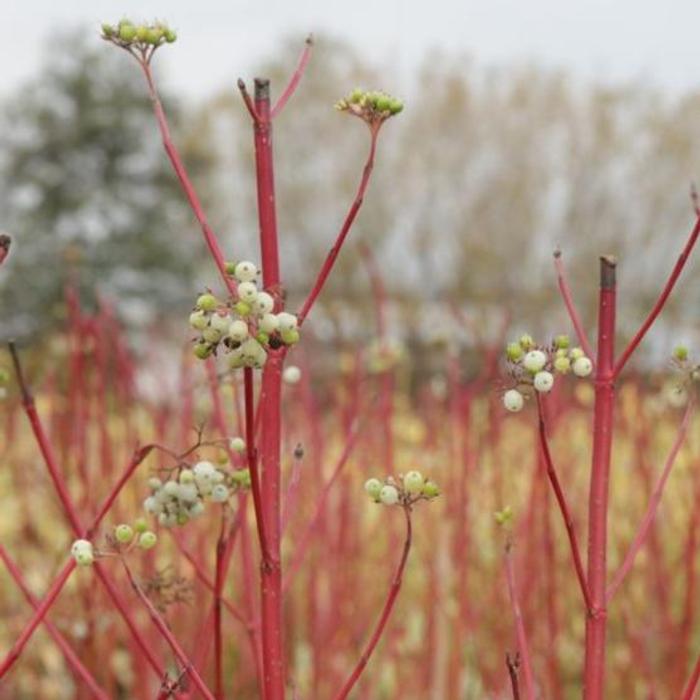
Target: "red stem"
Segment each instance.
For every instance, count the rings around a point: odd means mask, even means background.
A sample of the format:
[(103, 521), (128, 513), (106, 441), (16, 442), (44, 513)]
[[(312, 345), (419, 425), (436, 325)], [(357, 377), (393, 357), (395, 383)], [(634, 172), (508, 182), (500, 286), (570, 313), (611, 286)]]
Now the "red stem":
[(406, 533), (401, 558), (393, 579), (378, 622), (367, 646), (363, 652), (357, 664), (339, 692), (335, 695), (335, 700), (344, 700), (352, 690), (366, 666), (380, 639), (390, 616), (401, 587), (403, 575), (410, 551), (412, 540), (412, 527), (410, 509), (403, 507), (406, 523)]
[(132, 572), (124, 559), (121, 560), (130, 583), (132, 587), (140, 599), (147, 609), (151, 618), (158, 629), (171, 648), (173, 652), (186, 671), (201, 694), (208, 700), (215, 700), (214, 696), (208, 688), (187, 655), (181, 647), (164, 620), (153, 604), (134, 578)]
[(511, 554), (512, 544), (508, 542), (505, 548), (505, 569), (510, 602), (515, 621), (517, 641), (520, 658), (522, 664), (524, 676), (524, 687), (526, 700), (535, 700), (535, 684), (530, 657), (528, 642), (522, 614), (519, 604)]
[(606, 628), (607, 524), (610, 468), (613, 428), (614, 401), (615, 397), (613, 364), (614, 358), (616, 295), (616, 270), (614, 258), (601, 257), (598, 340), (598, 354), (595, 378), (594, 429), (589, 500), (588, 573), (587, 585), (591, 601), (590, 612), (586, 622), (586, 641), (584, 679), (584, 700), (601, 700), (604, 696), (604, 683)]
[(548, 477), (555, 494), (558, 505), (564, 521), (567, 532), (576, 573), (587, 611), (591, 610), (591, 602), (577, 538), (575, 532), (573, 518), (555, 469), (549, 448), (544, 417), (543, 399), (537, 393), (537, 402), (539, 422), (539, 438), (541, 450), (545, 461)]
[(680, 426), (676, 437), (666, 461), (661, 475), (652, 494), (646, 511), (622, 564), (616, 573), (607, 589), (606, 602), (609, 603), (633, 565), (636, 557), (645, 542), (658, 510), (666, 483), (686, 435), (693, 406), (693, 401), (689, 400)]
[[(263, 371), (260, 395), (260, 452), (262, 475), (259, 526), (264, 522), (263, 560), (261, 566), (261, 575), (263, 684), (265, 700), (283, 700), (285, 694), (281, 575), (281, 469), (280, 462), (281, 440), (281, 374), (284, 357), (282, 352), (271, 350)], [(263, 286), (275, 296), (278, 309), (282, 304), (278, 250), (269, 87), (269, 80), (255, 79), (255, 110), (259, 117), (254, 123), (254, 138), (256, 165), (257, 194)], [(252, 384), (252, 374), (246, 374), (247, 386)], [(251, 422), (247, 416), (247, 430), (252, 430)]]
[(362, 205), (373, 169), (378, 133), (378, 128), (372, 128), (370, 148), (358, 189), (353, 202), (343, 223), (333, 246), (330, 250), (323, 264), (316, 280), (298, 315), (299, 324), (301, 325), (316, 301), (334, 265), (343, 244)]
[(613, 372), (614, 377), (618, 376), (660, 313), (667, 301), (685, 265), (700, 234), (700, 216), (698, 216), (694, 226), (665, 286), (651, 311), (616, 363)]
[(572, 294), (566, 277), (561, 252), (557, 249), (554, 253), (554, 262), (560, 291), (565, 305), (570, 317), (580, 344), (587, 357), (593, 360), (593, 351), (577, 310), (574, 303)]
[(274, 119), (284, 108), (296, 90), (303, 76), (311, 56), (313, 44), (313, 38), (310, 34), (306, 40), (304, 49), (301, 55), (297, 66), (287, 86), (272, 108), (270, 114), (270, 119)]
[(226, 272), (225, 259), (215, 234), (210, 227), (198, 196), (190, 180), (178, 151), (171, 137), (168, 122), (157, 91), (149, 63), (145, 61), (140, 61), (146, 80), (153, 107), (165, 150), (192, 210), (201, 228), (206, 243), (227, 289), (231, 295), (235, 295), (235, 286), (232, 280)]

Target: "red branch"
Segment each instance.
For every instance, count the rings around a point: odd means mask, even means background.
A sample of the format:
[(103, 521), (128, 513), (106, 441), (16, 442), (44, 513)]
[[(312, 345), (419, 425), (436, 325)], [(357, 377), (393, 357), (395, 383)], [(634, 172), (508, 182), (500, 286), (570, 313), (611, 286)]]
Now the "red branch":
[(368, 644), (354, 669), (336, 696), (334, 700), (344, 700), (352, 690), (366, 666), (380, 639), (390, 616), (401, 587), (403, 575), (412, 543), (412, 531), (411, 514), (408, 507), (403, 507), (406, 523), (406, 533), (401, 558), (393, 579), (378, 622)]
[(635, 536), (624, 559), (622, 564), (609, 585), (606, 596), (606, 602), (609, 603), (633, 565), (636, 557), (645, 542), (658, 510), (666, 483), (686, 435), (694, 403), (689, 399), (682, 421), (658, 482), (655, 487), (646, 511)]
[(580, 344), (587, 357), (593, 361), (594, 357), (593, 351), (573, 300), (573, 296), (569, 287), (564, 268), (561, 251), (557, 249), (554, 253), (554, 263), (557, 275), (558, 283), (562, 297)]
[(309, 35), (306, 40), (304, 49), (301, 55), (297, 66), (287, 86), (272, 108), (270, 114), (270, 119), (274, 119), (284, 108), (296, 90), (303, 76), (311, 56), (313, 44), (313, 36)]
[(544, 417), (543, 402), (539, 394), (537, 394), (537, 401), (539, 424), (539, 437), (541, 450), (544, 457), (548, 476), (556, 497), (566, 528), (578, 581), (585, 603), (587, 612), (591, 610), (591, 603), (580, 551), (574, 528), (573, 518), (555, 469), (549, 448)]
[(698, 216), (694, 226), (665, 286), (651, 311), (616, 363), (612, 374), (617, 377), (656, 319), (665, 305), (685, 265), (700, 234), (700, 216)]

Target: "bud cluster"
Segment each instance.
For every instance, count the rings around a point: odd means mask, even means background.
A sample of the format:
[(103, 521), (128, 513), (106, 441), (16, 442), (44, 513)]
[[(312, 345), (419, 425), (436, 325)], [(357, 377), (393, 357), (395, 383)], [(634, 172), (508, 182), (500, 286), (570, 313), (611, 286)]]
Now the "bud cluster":
[(71, 549), (71, 555), (78, 565), (84, 567), (92, 565), (98, 556), (120, 554), (137, 547), (143, 550), (148, 550), (154, 547), (157, 542), (157, 537), (155, 533), (148, 529), (146, 522), (142, 517), (134, 522), (133, 526), (125, 523), (118, 524), (114, 529), (112, 534), (108, 539), (114, 550), (109, 552), (100, 552), (95, 549), (92, 542), (86, 539), (79, 539), (73, 542)]
[(365, 91), (356, 87), (352, 92), (335, 104), (335, 108), (340, 111), (344, 111), (359, 117), (370, 125), (379, 124), (402, 111), (405, 106), (402, 101), (381, 91)]
[(264, 291), (259, 291), (256, 282), (258, 271), (254, 263), (247, 261), (227, 264), (227, 270), (237, 281), (236, 296), (227, 302), (220, 301), (210, 292), (203, 293), (198, 298), (194, 309), (189, 318), (190, 326), (200, 333), (194, 344), (194, 355), (203, 360), (214, 354), (223, 346), (228, 353), (228, 359), (231, 369), (246, 367), (260, 368), (266, 363), (268, 350), (296, 344), (300, 338), (297, 316), (287, 312), (274, 313), (275, 301), (272, 295)]
[(405, 475), (399, 475), (398, 481), (389, 475), (383, 482), (376, 478), (369, 478), (364, 485), (365, 491), (375, 502), (390, 506), (395, 505), (409, 506), (420, 500), (430, 500), (440, 495), (440, 490), (435, 482), (424, 477), (418, 470), (408, 471)]
[(145, 511), (158, 517), (158, 523), (166, 528), (184, 524), (204, 513), (206, 500), (216, 503), (226, 503), (233, 492), (251, 487), (249, 469), (237, 470), (231, 473), (217, 469), (210, 461), (200, 461), (191, 468), (187, 467), (180, 468), (176, 478), (171, 478), (163, 482), (159, 477), (151, 477), (148, 482), (152, 494), (146, 498), (143, 504)]
[(150, 24), (137, 24), (127, 19), (122, 19), (118, 24), (114, 25), (104, 22), (101, 27), (102, 37), (106, 40), (110, 41), (123, 48), (129, 48), (133, 46), (144, 52), (148, 49), (154, 49), (166, 43), (174, 43), (177, 38), (177, 33), (161, 21)]
[(556, 374), (564, 375), (571, 372), (580, 378), (590, 376), (593, 367), (591, 361), (578, 346), (571, 349), (569, 336), (563, 335), (557, 336), (550, 345), (543, 346), (537, 345), (530, 335), (523, 335), (519, 340), (508, 344), (506, 348), (506, 357), (508, 364), (508, 372), (514, 383), (513, 387), (506, 391), (503, 397), (503, 402), (506, 409), (512, 412), (517, 412), (523, 409), (525, 398), (531, 396), (533, 391), (547, 394), (553, 387)]

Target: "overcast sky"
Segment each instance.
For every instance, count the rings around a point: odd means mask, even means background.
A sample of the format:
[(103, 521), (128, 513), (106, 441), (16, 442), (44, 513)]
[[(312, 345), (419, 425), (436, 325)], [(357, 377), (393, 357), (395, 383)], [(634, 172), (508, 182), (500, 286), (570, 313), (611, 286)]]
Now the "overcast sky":
[(51, 27), (79, 23), (97, 27), (102, 20), (117, 20), (122, 16), (167, 19), (179, 32), (178, 46), (164, 55), (170, 86), (201, 96), (234, 80), (238, 75), (251, 76), (261, 58), (272, 51), (279, 36), (314, 32), (320, 41), (331, 35), (350, 41), (386, 71), (399, 71), (405, 78), (429, 49), (439, 47), (469, 53), (485, 64), (534, 59), (546, 65), (569, 68), (584, 78), (598, 77), (606, 80), (645, 79), (673, 91), (698, 87), (700, 80), (700, 3), (695, 0), (455, 0), (353, 0), (347, 3), (330, 0), (282, 0), (253, 2), (237, 0), (0, 0), (0, 24), (3, 28), (0, 56), (1, 91), (9, 90), (34, 71), (41, 60), (41, 41)]

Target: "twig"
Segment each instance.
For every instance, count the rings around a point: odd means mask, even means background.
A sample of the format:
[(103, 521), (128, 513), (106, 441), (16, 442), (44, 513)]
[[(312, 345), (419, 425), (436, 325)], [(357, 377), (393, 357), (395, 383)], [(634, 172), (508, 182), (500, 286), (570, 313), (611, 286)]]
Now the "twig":
[(305, 42), (305, 46), (302, 52), (297, 66), (287, 86), (272, 108), (269, 118), (273, 119), (282, 111), (296, 90), (304, 74), (310, 58), (313, 45), (313, 36), (309, 34)]
[(575, 533), (573, 519), (565, 496), (556, 472), (549, 448), (544, 417), (543, 402), (538, 392), (537, 399), (540, 447), (546, 464), (547, 474), (553, 489), (566, 528), (577, 577), (587, 611), (591, 612), (591, 602), (577, 538)]
[(334, 700), (345, 700), (355, 685), (367, 664), (381, 637), (399, 593), (401, 587), (403, 575), (412, 543), (412, 526), (410, 509), (407, 505), (403, 507), (406, 524), (406, 534), (400, 561), (395, 574), (378, 622), (368, 644), (354, 669), (336, 696)]
[(647, 509), (622, 564), (616, 573), (608, 587), (606, 595), (606, 603), (610, 602), (633, 565), (636, 557), (643, 546), (654, 520), (663, 495), (663, 491), (686, 435), (693, 407), (693, 400), (689, 399), (682, 421), (670, 452), (666, 460), (663, 470), (651, 496)]
[(534, 675), (532, 669), (526, 632), (517, 594), (517, 591), (511, 555), (512, 543), (509, 539), (505, 544), (504, 556), (507, 584), (512, 611), (514, 616), (519, 650), (519, 656), (522, 661), (525, 683), (526, 700), (535, 700), (535, 686)]
[(665, 286), (649, 314), (616, 363), (613, 372), (614, 377), (618, 376), (637, 347), (641, 342), (665, 305), (685, 265), (700, 234), (700, 214), (698, 217), (685, 245), (669, 277)]
[(515, 656), (511, 656), (510, 652), (506, 652), (505, 660), (511, 683), (513, 700), (520, 700), (520, 696), (518, 675), (518, 671), (520, 663), (520, 655), (516, 652)]
[(553, 254), (559, 289), (580, 344), (587, 357), (593, 362), (594, 356), (591, 346), (575, 305), (571, 291), (569, 287), (565, 272), (561, 251), (558, 248)]

